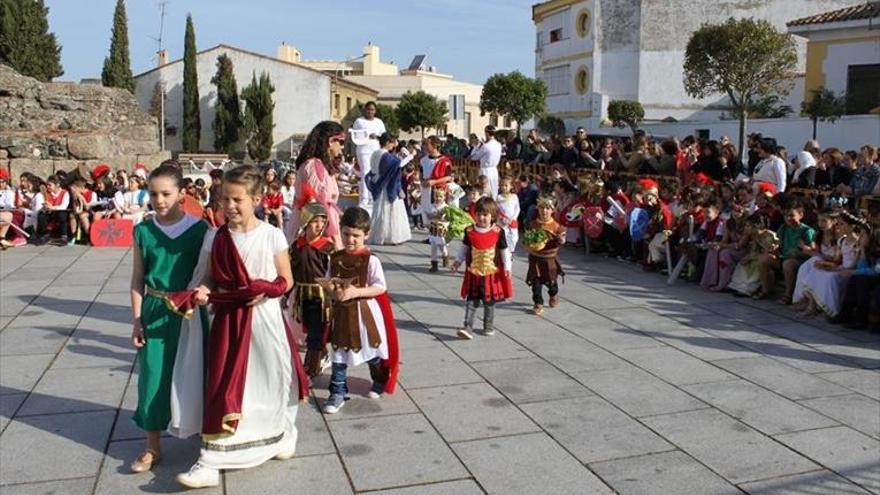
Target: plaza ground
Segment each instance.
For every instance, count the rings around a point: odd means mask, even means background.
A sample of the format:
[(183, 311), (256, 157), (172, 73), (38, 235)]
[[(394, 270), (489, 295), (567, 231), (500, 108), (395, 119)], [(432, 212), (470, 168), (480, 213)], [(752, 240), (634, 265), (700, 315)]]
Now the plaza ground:
[[(323, 416), (314, 406), (326, 397), (326, 377), (318, 382), (311, 401), (300, 406), (298, 455), (289, 461), (270, 461), (257, 468), (223, 474), (223, 487), (198, 492), (235, 495), (264, 493), (499, 494), (833, 494), (880, 493), (880, 336), (795, 317), (794, 311), (776, 304), (705, 292), (693, 285), (666, 286), (665, 277), (644, 273), (634, 266), (572, 251), (564, 252), (565, 283), (561, 287), (562, 305), (539, 318), (528, 314), (530, 292), (523, 282), (526, 261), (519, 255), (514, 263), (516, 298), (496, 308), (497, 335), (463, 342), (453, 336), (465, 313), (458, 297), (461, 275), (428, 273), (428, 246), (415, 242), (378, 249), (392, 293), (402, 348), (401, 384), (396, 394), (374, 402), (360, 396), (369, 386), (367, 369), (353, 372), (352, 398), (339, 415)], [(173, 477), (196, 461), (199, 443), (166, 438), (163, 461), (150, 473), (130, 475), (127, 465), (143, 448), (142, 434), (128, 422), (136, 402), (135, 353), (130, 343), (129, 250), (25, 246), (0, 254), (0, 494), (114, 494), (179, 492)]]

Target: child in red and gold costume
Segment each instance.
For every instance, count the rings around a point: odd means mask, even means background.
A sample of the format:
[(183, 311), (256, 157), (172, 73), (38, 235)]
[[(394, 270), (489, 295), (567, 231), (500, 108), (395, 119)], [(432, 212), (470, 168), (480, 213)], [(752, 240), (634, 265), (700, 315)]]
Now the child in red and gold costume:
[(558, 259), (559, 248), (565, 243), (566, 228), (555, 221), (553, 215), (555, 207), (553, 198), (549, 196), (541, 196), (537, 202), (537, 217), (529, 223), (528, 230), (543, 230), (546, 234), (546, 241), (541, 247), (533, 246), (528, 247), (530, 252), (528, 259), (529, 263), (526, 282), (532, 289), (533, 297), (533, 313), (539, 317), (543, 312), (543, 286), (548, 286), (549, 304), (551, 308), (558, 306), (559, 302), (557, 277), (565, 275)]
[(469, 340), (473, 338), (472, 331), (476, 310), (479, 306), (483, 305), (484, 334), (488, 336), (494, 335), (494, 307), (495, 303), (511, 298), (513, 294), (507, 244), (503, 229), (495, 224), (498, 214), (498, 206), (492, 198), (484, 197), (478, 200), (475, 208), (476, 224), (465, 229), (462, 246), (452, 266), (452, 271), (457, 271), (461, 265), (465, 264), (465, 275), (461, 290), (461, 297), (466, 300), (464, 325), (458, 332), (458, 336)]

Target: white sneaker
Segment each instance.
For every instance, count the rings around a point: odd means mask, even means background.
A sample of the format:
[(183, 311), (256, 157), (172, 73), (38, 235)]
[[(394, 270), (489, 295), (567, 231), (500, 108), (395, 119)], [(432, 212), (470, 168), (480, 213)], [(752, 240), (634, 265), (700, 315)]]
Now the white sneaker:
[(370, 399), (378, 399), (382, 396), (378, 392), (371, 390), (367, 392), (366, 397)]
[(473, 336), (469, 328), (462, 328), (457, 331), (457, 334), (460, 338), (468, 340), (472, 340)]
[(207, 467), (197, 462), (192, 466), (188, 472), (177, 475), (176, 480), (180, 485), (193, 489), (218, 486), (220, 482), (219, 470)]

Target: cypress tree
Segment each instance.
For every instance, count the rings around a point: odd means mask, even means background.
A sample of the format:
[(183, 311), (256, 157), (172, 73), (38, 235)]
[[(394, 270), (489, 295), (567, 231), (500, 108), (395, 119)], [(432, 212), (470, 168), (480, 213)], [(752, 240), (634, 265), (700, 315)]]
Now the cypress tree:
[(114, 13), (110, 52), (109, 56), (105, 58), (102, 73), (102, 84), (107, 87), (117, 87), (126, 89), (134, 94), (135, 84), (130, 64), (130, 56), (127, 26), (127, 18), (124, 0), (117, 0)]
[(239, 139), (239, 134), (242, 123), (240, 104), (232, 60), (224, 53), (217, 58), (217, 71), (211, 81), (217, 88), (217, 100), (214, 106), (215, 115), (213, 124), (214, 138), (214, 149), (229, 154), (234, 148)]
[(199, 111), (199, 98), (197, 68), (197, 56), (194, 29), (191, 14), (187, 14), (184, 53), (183, 64), (183, 112), (182, 147), (185, 152), (198, 152), (199, 148), (201, 125)]
[(42, 0), (0, 0), (0, 63), (6, 64), (21, 74), (46, 82), (63, 74), (60, 58), (61, 49), (54, 34), (49, 32), (48, 19), (48, 9)]
[(274, 125), (273, 121), (274, 105), (272, 94), (275, 89), (272, 85), (268, 74), (264, 72), (258, 81), (254, 72), (251, 84), (242, 91), (242, 96), (245, 101), (246, 106), (244, 124), (248, 137), (247, 148), (249, 156), (253, 159), (259, 161), (267, 160), (271, 155), (273, 144), (273, 133)]

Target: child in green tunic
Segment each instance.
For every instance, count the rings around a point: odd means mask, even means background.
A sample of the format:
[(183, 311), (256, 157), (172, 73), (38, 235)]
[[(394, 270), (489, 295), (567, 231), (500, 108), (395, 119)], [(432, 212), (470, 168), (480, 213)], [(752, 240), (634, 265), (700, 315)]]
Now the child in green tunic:
[[(182, 208), (183, 191), (181, 187), (183, 178), (179, 169), (171, 165), (161, 165), (150, 174), (149, 181), (150, 200), (155, 215), (141, 223), (134, 230), (133, 269), (131, 285), (132, 317), (133, 323), (132, 342), (138, 351), (139, 374), (138, 383), (138, 405), (132, 420), (139, 427), (147, 432), (147, 447), (131, 465), (131, 472), (138, 473), (147, 471), (161, 459), (159, 438), (162, 431), (168, 429), (172, 418), (172, 389), (173, 373), (183, 326), (191, 315), (182, 315), (171, 310), (166, 303), (167, 293), (188, 289), (199, 260), (200, 250), (208, 225), (200, 219), (185, 214)], [(204, 315), (200, 314), (192, 327), (197, 333), (208, 325), (196, 325)], [(190, 417), (200, 418), (200, 411), (188, 411)], [(193, 369), (191, 374), (201, 380), (201, 374)], [(204, 337), (196, 335), (197, 342)], [(194, 366), (202, 363), (186, 363)], [(195, 357), (201, 357), (197, 351)]]

